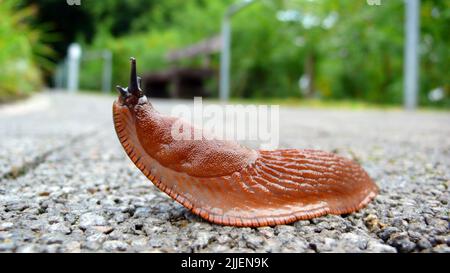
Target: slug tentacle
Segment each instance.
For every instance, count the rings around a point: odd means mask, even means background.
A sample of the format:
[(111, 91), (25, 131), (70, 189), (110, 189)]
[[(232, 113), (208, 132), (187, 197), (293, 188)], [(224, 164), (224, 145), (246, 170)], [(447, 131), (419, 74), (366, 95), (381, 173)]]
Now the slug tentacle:
[(118, 85), (117, 84), (116, 88), (120, 94), (123, 99), (125, 99), (131, 95), (129, 93), (128, 90)]
[(139, 98), (139, 97), (143, 96), (143, 93), (141, 89), (140, 88), (139, 80), (137, 74), (136, 63), (136, 59), (133, 57), (130, 58), (131, 62), (131, 67), (130, 80), (128, 90), (130, 93)]
[(136, 87), (140, 90), (135, 68), (135, 61), (132, 60), (131, 79), (136, 79), (134, 87), (125, 91), (131, 97), (125, 100), (120, 99), (113, 104), (113, 114), (115, 129), (121, 143), (131, 160), (158, 188), (202, 218), (217, 224), (254, 227), (289, 223), (301, 219), (307, 219), (320, 216), (328, 213), (337, 214), (351, 213), (365, 206), (378, 193), (378, 188), (363, 169), (355, 162), (333, 154), (321, 151), (291, 149), (271, 151), (255, 151), (241, 146), (233, 142), (213, 140), (192, 141), (172, 140), (170, 133), (171, 127), (177, 119), (164, 116), (153, 109), (145, 96), (133, 99), (140, 94), (129, 90)]

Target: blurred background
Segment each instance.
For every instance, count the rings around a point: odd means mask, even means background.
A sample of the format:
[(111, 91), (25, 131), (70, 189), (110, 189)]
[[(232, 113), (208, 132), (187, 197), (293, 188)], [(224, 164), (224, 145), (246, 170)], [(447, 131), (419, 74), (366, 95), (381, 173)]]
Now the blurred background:
[[(0, 101), (8, 101), (41, 91), (46, 87), (112, 93), (115, 84), (127, 85), (130, 55), (136, 57), (144, 88), (151, 91), (150, 96), (169, 98), (187, 98), (198, 95), (207, 97), (260, 102), (297, 103), (312, 101), (320, 103), (335, 102), (365, 103), (381, 105), (404, 105), (405, 81), (405, 55), (406, 23), (405, 0), (363, 0), (224, 0), (218, 1), (196, 0), (183, 1), (177, 0), (101, 0), (0, 0)], [(416, 49), (418, 57), (418, 77), (412, 84), (417, 83), (417, 105), (450, 108), (449, 62), (450, 28), (450, 1), (421, 0), (418, 7), (419, 41)], [(72, 57), (68, 53), (72, 44)]]

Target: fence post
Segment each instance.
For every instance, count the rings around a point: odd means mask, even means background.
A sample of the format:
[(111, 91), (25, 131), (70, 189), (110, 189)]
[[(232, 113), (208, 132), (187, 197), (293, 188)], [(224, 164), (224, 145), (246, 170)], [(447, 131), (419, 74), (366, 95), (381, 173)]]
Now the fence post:
[(418, 73), (419, 67), (419, 55), (418, 51), (419, 43), (419, 20), (420, 0), (405, 0), (405, 33), (404, 56), (404, 104), (406, 109), (413, 110), (417, 107), (417, 101), (419, 85)]
[(220, 66), (220, 83), (219, 94), (220, 100), (225, 101), (229, 100), (230, 88), (230, 57), (231, 53), (230, 49), (231, 45), (231, 18), (240, 11), (250, 5), (256, 2), (255, 0), (244, 0), (241, 2), (235, 3), (228, 7), (228, 8), (224, 15), (222, 22), (222, 34), (221, 41), (222, 39)]
[(229, 87), (230, 79), (229, 75), (230, 71), (230, 49), (231, 39), (230, 20), (227, 16), (223, 19), (222, 26), (222, 34), (221, 41), (222, 43), (220, 61), (220, 82), (219, 93), (221, 101), (227, 101), (229, 97)]
[(68, 51), (68, 64), (67, 77), (68, 81), (67, 86), (68, 91), (72, 93), (78, 91), (79, 83), (79, 70), (80, 60), (82, 52), (81, 46), (77, 43), (73, 43), (69, 46)]

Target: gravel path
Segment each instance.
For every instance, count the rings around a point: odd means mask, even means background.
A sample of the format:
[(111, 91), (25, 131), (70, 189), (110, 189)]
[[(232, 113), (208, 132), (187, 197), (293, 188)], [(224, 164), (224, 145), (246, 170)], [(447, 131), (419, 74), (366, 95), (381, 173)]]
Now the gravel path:
[[(111, 108), (113, 98), (83, 95), (43, 94), (19, 104), (0, 108), (0, 128), (2, 135), (0, 146), (0, 252), (94, 252), (98, 251), (161, 252), (450, 252), (449, 219), (450, 149), (450, 113), (425, 112), (409, 113), (398, 111), (347, 111), (283, 108), (280, 112), (282, 123), (280, 135), (282, 149), (293, 147), (324, 149), (355, 159), (362, 164), (381, 189), (380, 195), (365, 208), (356, 213), (342, 216), (331, 215), (288, 225), (252, 229), (227, 227), (210, 224), (195, 216), (154, 187), (138, 170), (125, 155), (113, 131)], [(155, 106), (167, 114), (176, 102), (155, 101)]]

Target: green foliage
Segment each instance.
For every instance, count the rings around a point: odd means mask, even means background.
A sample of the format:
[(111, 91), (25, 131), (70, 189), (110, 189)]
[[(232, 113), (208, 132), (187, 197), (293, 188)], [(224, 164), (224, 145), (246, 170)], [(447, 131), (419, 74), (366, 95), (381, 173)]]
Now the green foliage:
[[(232, 18), (232, 96), (239, 98), (313, 98), (325, 100), (353, 100), (387, 104), (401, 104), (403, 96), (404, 0), (382, 0), (379, 6), (370, 6), (363, 0), (256, 0), (253, 4)], [(69, 7), (58, 0), (21, 0), (30, 3), (35, 3), (41, 7), (40, 15), (46, 15), (53, 25), (62, 25), (63, 44), (53, 44), (59, 52), (75, 39), (82, 43), (85, 51), (97, 51), (109, 48), (113, 53), (113, 83), (125, 85), (127, 81), (128, 57), (133, 56), (137, 57), (140, 72), (146, 72), (166, 69), (170, 66), (164, 58), (170, 50), (184, 47), (220, 33), (222, 17), (228, 6), (241, 0), (212, 1), (208, 0), (135, 0), (125, 1), (119, 0), (83, 1), (81, 7)], [(450, 22), (450, 1), (432, 0), (421, 0), (421, 32), (420, 51), (421, 57), (420, 104), (450, 106), (450, 88), (448, 79), (450, 48), (448, 33)], [(102, 64), (99, 60), (82, 62), (81, 87), (88, 89), (100, 89)], [(437, 88), (443, 89), (444, 99), (434, 103), (428, 99), (430, 91)], [(306, 88), (300, 84), (300, 78), (309, 73), (313, 78), (313, 87)], [(181, 61), (178, 65), (191, 67), (201, 65), (201, 59)], [(218, 70), (219, 64), (219, 54), (214, 54), (211, 65)], [(61, 11), (62, 16), (55, 16), (53, 10)], [(73, 22), (74, 16), (81, 19)]]
[(449, 76), (450, 66), (450, 38), (449, 34), (450, 18), (450, 1), (431, 0), (423, 1), (421, 11), (421, 33), (422, 37), (421, 46), (421, 74), (420, 78), (421, 88), (420, 98), (422, 103), (428, 103), (427, 97), (427, 91), (440, 87), (444, 90), (446, 99), (434, 104), (441, 106), (445, 106), (450, 107), (450, 80)]
[[(330, 0), (313, 1), (295, 0), (284, 1), (270, 0), (260, 0), (233, 18), (232, 55), (232, 96), (244, 98), (285, 97), (303, 97), (298, 80), (305, 72), (305, 62), (308, 56), (313, 58), (315, 97), (326, 99), (353, 99), (379, 103), (401, 103), (403, 98), (404, 1), (383, 1), (381, 6), (368, 6), (366, 1)], [(127, 56), (139, 57), (141, 69), (148, 71), (167, 68), (164, 57), (169, 50), (188, 45), (220, 32), (220, 22), (226, 8), (235, 1), (153, 1), (135, 0), (127, 6), (127, 10), (142, 8), (133, 19), (129, 30), (141, 32), (116, 38), (101, 31), (91, 48), (109, 47), (114, 53), (114, 79), (122, 84), (126, 79)], [(440, 104), (446, 104), (450, 100), (447, 74), (449, 70), (449, 43), (447, 30), (449, 23), (449, 1), (423, 0), (421, 8), (421, 71), (420, 99), (422, 104), (431, 104), (427, 97), (430, 90), (442, 87), (447, 97)], [(280, 20), (280, 12), (296, 12), (298, 16)], [(117, 9), (119, 1), (109, 0), (105, 8)], [(212, 65), (218, 69), (220, 57), (214, 56)], [(194, 66), (198, 63), (194, 61), (183, 61), (183, 65)], [(108, 18), (116, 23), (122, 21), (110, 15)], [(101, 10), (102, 3), (96, 2), (97, 8), (92, 10)], [(84, 74), (93, 75), (87, 68)]]
[[(137, 58), (138, 71), (155, 71), (166, 68), (165, 55), (168, 49), (173, 49), (180, 44), (179, 39), (176, 33), (172, 31), (166, 31), (162, 32), (156, 31), (144, 34), (134, 35), (132, 39), (128, 37), (118, 38), (114, 38), (105, 33), (97, 36), (92, 45), (90, 45), (88, 50), (92, 52), (108, 49), (113, 53), (113, 80), (115, 85), (120, 85), (127, 86), (129, 79), (129, 75), (127, 72), (129, 69), (129, 57), (132, 56)], [(83, 62), (81, 68), (80, 83), (80, 87), (84, 89), (99, 90), (101, 86), (100, 76), (102, 72), (102, 65), (100, 60)]]
[(35, 11), (31, 8), (24, 8), (20, 10), (16, 10), (14, 0), (0, 0), (0, 38), (0, 101), (7, 100), (26, 95), (33, 91), (39, 90), (42, 86), (41, 75), (41, 71), (36, 64), (38, 60), (41, 60), (40, 56), (49, 52), (49, 49), (40, 43), (40, 34), (38, 31), (31, 29), (27, 26), (26, 21)]

